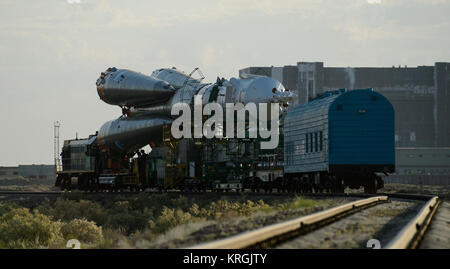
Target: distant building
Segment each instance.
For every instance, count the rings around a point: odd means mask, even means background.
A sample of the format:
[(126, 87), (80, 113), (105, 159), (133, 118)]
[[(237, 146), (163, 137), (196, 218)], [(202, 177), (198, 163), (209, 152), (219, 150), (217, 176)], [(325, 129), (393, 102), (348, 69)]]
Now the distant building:
[(239, 70), (240, 75), (245, 73), (270, 76), (279, 80), (288, 89), (296, 93), (297, 97), (292, 104), (296, 105), (305, 103), (319, 93), (332, 89), (344, 88), (351, 89), (371, 88), (387, 97), (394, 106), (396, 118), (396, 147), (450, 147), (450, 63), (437, 63), (433, 66), (400, 67), (324, 67), (323, 62), (298, 62), (297, 65), (278, 67), (250, 67)]
[(0, 179), (3, 178), (11, 177), (15, 177), (19, 176), (18, 166), (12, 167), (4, 167), (0, 166)]
[(422, 147), (418, 148), (396, 148), (396, 173), (385, 178), (385, 182), (390, 183), (400, 183), (426, 185), (450, 185), (450, 147), (442, 148), (433, 148)]
[(38, 180), (55, 179), (56, 175), (55, 165), (20, 165), (13, 167), (0, 167), (0, 178), (6, 178), (23, 177), (32, 181), (34, 180)]
[(397, 175), (450, 175), (450, 148), (428, 148), (425, 147), (421, 148), (396, 148), (396, 165), (397, 163), (396, 172)]
[(56, 177), (56, 173), (55, 166), (53, 165), (19, 165), (18, 169), (19, 171), (19, 175), (29, 179), (31, 180), (36, 179), (53, 179)]

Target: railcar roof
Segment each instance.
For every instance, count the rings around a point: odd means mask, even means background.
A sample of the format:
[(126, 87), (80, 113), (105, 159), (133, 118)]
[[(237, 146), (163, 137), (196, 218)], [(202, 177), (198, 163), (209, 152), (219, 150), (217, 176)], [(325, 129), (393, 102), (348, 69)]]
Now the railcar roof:
[(294, 108), (288, 112), (285, 119), (287, 120), (292, 117), (296, 117), (300, 115), (317, 112), (319, 110), (328, 110), (329, 106), (338, 98), (346, 94), (351, 93), (357, 91), (361, 91), (374, 92), (372, 88), (365, 89), (356, 89), (349, 91), (345, 89), (341, 89), (332, 91), (328, 91), (320, 94), (310, 102), (300, 105)]

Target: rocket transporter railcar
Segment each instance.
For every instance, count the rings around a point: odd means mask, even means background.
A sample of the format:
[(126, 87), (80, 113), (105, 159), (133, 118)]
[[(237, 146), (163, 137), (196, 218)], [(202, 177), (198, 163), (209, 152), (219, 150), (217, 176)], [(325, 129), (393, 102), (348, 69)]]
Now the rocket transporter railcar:
[[(394, 141), (394, 109), (386, 98), (370, 89), (345, 91), (341, 90), (322, 93), (308, 103), (288, 110), (289, 103), (295, 95), (274, 78), (248, 75), (228, 80), (218, 78), (216, 83), (204, 83), (174, 68), (156, 70), (149, 76), (125, 69), (109, 68), (96, 81), (98, 95), (104, 102), (122, 107), (122, 116), (102, 125), (97, 134), (85, 139), (66, 140), (62, 152), (63, 171), (58, 171), (55, 185), (65, 189), (77, 188), (88, 191), (108, 190), (113, 191), (124, 189), (139, 190), (148, 188), (194, 190), (200, 191), (209, 190), (222, 191), (250, 189), (258, 192), (260, 188), (271, 191), (275, 188), (279, 191), (318, 192), (325, 190), (332, 192), (342, 192), (345, 187), (356, 188), (363, 186), (366, 192), (372, 193), (384, 185), (379, 173), (387, 174), (394, 171), (395, 158)], [(260, 149), (261, 138), (190, 138), (176, 139), (172, 137), (170, 129), (175, 117), (170, 112), (175, 103), (183, 103), (194, 109), (194, 96), (200, 96), (202, 105), (216, 103), (224, 106), (229, 103), (281, 103), (279, 147), (272, 149)], [(153, 150), (148, 156), (137, 160), (132, 158), (136, 150), (150, 144)]]

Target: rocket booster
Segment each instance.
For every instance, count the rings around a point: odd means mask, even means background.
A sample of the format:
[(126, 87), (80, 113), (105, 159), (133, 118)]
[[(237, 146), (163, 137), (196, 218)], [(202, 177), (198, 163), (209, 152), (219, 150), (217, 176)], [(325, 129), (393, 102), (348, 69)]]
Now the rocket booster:
[(100, 148), (107, 149), (114, 152), (121, 152), (125, 153), (132, 152), (149, 144), (159, 145), (162, 140), (162, 129), (164, 125), (172, 123), (172, 119), (161, 117), (120, 117), (120, 118), (106, 122), (100, 129), (98, 133), (97, 140)]
[(166, 101), (175, 93), (175, 89), (166, 82), (146, 75), (125, 69), (110, 68), (102, 73), (96, 83), (99, 97), (106, 103), (123, 107), (136, 107), (148, 105)]
[(202, 95), (202, 105), (215, 102), (225, 107), (225, 103), (253, 103), (257, 104), (264, 103), (279, 103), (287, 107), (289, 102), (294, 97), (293, 93), (285, 89), (279, 81), (270, 77), (250, 75), (246, 75), (240, 78), (232, 78), (228, 80), (217, 78), (216, 83), (204, 83), (174, 68), (165, 68), (156, 70), (149, 76), (126, 69), (108, 68), (108, 70), (102, 73), (96, 84), (99, 97), (106, 103), (120, 106), (126, 110), (126, 115), (106, 123), (99, 129), (98, 142), (100, 146), (119, 152), (127, 153), (140, 148), (152, 142), (160, 144), (163, 125), (170, 124), (173, 120), (171, 113), (172, 106), (178, 103), (186, 103), (193, 106), (195, 95)]

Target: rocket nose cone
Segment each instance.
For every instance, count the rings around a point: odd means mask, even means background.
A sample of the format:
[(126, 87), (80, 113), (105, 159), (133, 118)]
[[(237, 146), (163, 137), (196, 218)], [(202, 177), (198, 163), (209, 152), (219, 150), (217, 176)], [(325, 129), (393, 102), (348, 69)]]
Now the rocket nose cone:
[(252, 78), (252, 81), (246, 89), (244, 89), (245, 93), (245, 102), (266, 103), (279, 102), (291, 95), (289, 92), (285, 92), (284, 86), (277, 80), (273, 78), (269, 77), (262, 77), (258, 77)]

